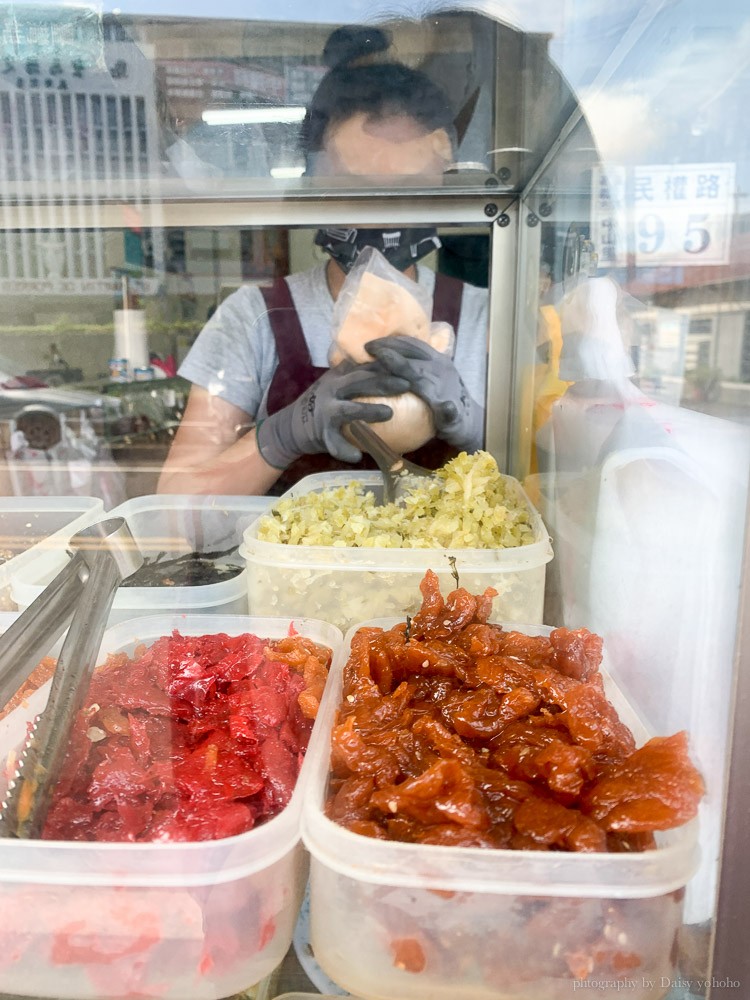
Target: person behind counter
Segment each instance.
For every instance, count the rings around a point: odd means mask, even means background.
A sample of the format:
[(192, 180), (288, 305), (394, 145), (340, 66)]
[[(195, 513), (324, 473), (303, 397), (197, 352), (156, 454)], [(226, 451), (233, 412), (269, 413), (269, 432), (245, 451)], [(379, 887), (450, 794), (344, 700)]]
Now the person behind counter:
[[(358, 401), (358, 397), (397, 396), (410, 390), (423, 399), (432, 411), (437, 438), (411, 457), (435, 468), (461, 449), (472, 451), (482, 446), (487, 317), (486, 291), (435, 273), (417, 262), (440, 244), (435, 230), (368, 230), (319, 230), (315, 241), (330, 257), (324, 264), (277, 281), (269, 290), (246, 286), (233, 293), (207, 322), (179, 371), (193, 383), (184, 416), (159, 479), (159, 492), (238, 494), (280, 493), (306, 473), (334, 468), (351, 468), (363, 458), (360, 451), (341, 433), (353, 418), (376, 424), (393, 416), (388, 405)], [(453, 157), (454, 132), (448, 98), (425, 74), (388, 59), (389, 37), (378, 29), (353, 28), (334, 31), (323, 54), (330, 68), (311, 101), (301, 132), (308, 173), (316, 175), (421, 176), (436, 185)], [(334, 302), (356, 257), (366, 245), (375, 245), (392, 263), (433, 295), (433, 321), (449, 322), (457, 334), (453, 360), (408, 336), (391, 336), (366, 345), (375, 361), (359, 365), (345, 362), (329, 369), (327, 365)]]

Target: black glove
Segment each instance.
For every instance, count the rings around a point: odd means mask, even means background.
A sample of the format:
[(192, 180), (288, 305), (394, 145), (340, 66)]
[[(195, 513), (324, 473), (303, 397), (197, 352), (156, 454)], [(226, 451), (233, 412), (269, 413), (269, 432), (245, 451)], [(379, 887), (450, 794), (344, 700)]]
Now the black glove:
[(371, 341), (365, 345), (367, 352), (378, 360), (385, 369), (406, 381), (411, 391), (423, 400), (431, 409), (438, 437), (460, 450), (475, 451), (483, 446), (484, 411), (472, 398), (451, 358), (437, 351), (426, 343), (405, 335), (395, 335)]
[(283, 470), (303, 454), (327, 453), (342, 461), (354, 463), (361, 459), (363, 453), (343, 436), (341, 427), (357, 419), (369, 422), (383, 422), (393, 417), (393, 410), (387, 405), (353, 401), (357, 396), (397, 396), (409, 390), (409, 384), (402, 378), (391, 374), (375, 361), (362, 364), (344, 361), (324, 374), (293, 403), (259, 422), (256, 429), (256, 439), (261, 456), (268, 464)]

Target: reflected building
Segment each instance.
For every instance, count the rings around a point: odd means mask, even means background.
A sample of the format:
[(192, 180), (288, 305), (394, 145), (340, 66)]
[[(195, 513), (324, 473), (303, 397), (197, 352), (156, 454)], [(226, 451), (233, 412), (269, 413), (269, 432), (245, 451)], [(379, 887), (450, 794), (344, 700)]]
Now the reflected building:
[[(89, 201), (99, 187), (110, 197), (125, 197), (136, 206), (150, 199), (150, 180), (159, 175), (160, 147), (153, 67), (146, 54), (128, 38), (118, 21), (105, 19), (102, 24), (101, 47), (90, 59), (64, 57), (52, 53), (31, 58), (4, 57), (0, 77), (0, 201), (11, 203), (19, 196), (33, 206), (58, 201), (70, 225), (60, 229), (5, 230), (0, 238), (0, 291), (8, 295), (110, 295), (120, 280), (112, 274), (112, 261), (104, 230), (76, 228), (76, 204)], [(119, 264), (142, 264), (127, 236)], [(159, 237), (152, 237), (151, 253), (156, 270), (161, 257)], [(140, 230), (135, 213), (131, 229)], [(39, 208), (32, 208), (42, 224)]]

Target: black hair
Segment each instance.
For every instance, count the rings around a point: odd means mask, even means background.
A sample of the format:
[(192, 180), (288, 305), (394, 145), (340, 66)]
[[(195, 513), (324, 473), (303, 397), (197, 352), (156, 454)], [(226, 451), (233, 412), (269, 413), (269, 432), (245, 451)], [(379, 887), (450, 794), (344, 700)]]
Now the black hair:
[(326, 41), (322, 56), (324, 65), (331, 69), (337, 66), (349, 64), (367, 57), (373, 57), (387, 51), (391, 44), (391, 35), (383, 29), (354, 25), (340, 27), (333, 31)]
[(410, 118), (429, 132), (442, 128), (448, 133), (451, 143), (455, 145), (455, 132), (450, 102), (444, 91), (424, 73), (396, 61), (360, 62), (370, 57), (383, 55), (390, 46), (390, 36), (381, 29), (356, 26), (337, 28), (329, 37), (323, 52), (324, 62), (331, 67), (320, 83), (310, 102), (300, 133), (301, 147), (309, 166), (310, 157), (323, 149), (328, 129), (361, 113), (375, 119), (404, 115)]

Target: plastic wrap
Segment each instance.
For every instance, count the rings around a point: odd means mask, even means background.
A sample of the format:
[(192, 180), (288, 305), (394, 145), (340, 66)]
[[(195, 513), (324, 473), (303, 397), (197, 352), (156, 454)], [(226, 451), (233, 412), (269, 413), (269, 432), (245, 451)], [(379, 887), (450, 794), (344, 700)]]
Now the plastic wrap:
[[(334, 318), (329, 363), (335, 365), (346, 359), (361, 363), (373, 360), (364, 347), (370, 341), (396, 334), (408, 335), (426, 343), (441, 353), (451, 354), (454, 346), (454, 332), (448, 323), (431, 323), (432, 299), (428, 292), (396, 269), (376, 250), (368, 248), (360, 256), (345, 281), (334, 306)], [(435, 430), (431, 412), (427, 404), (411, 392), (399, 396), (383, 398), (365, 397), (368, 401), (385, 403), (393, 409), (393, 417), (375, 428), (380, 437), (394, 450), (402, 454), (419, 448), (434, 436)]]

